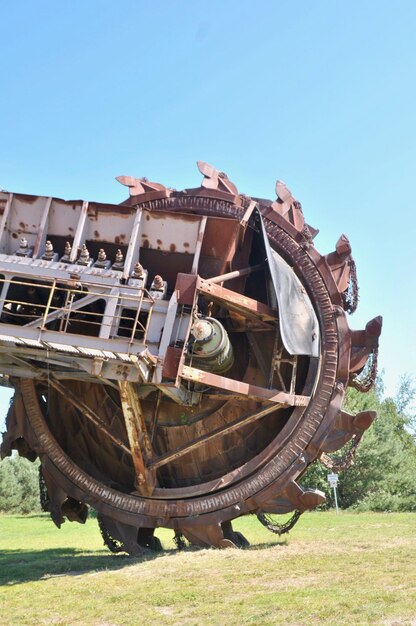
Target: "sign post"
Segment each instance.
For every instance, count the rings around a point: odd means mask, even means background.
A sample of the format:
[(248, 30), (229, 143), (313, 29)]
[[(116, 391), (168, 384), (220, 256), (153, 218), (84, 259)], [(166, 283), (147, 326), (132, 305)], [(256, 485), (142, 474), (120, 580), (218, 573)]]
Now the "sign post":
[(333, 489), (336, 511), (337, 516), (339, 513), (338, 503), (337, 496), (337, 489), (336, 491), (338, 480), (338, 474), (336, 473), (331, 473), (327, 475), (327, 477), (330, 487), (334, 488)]

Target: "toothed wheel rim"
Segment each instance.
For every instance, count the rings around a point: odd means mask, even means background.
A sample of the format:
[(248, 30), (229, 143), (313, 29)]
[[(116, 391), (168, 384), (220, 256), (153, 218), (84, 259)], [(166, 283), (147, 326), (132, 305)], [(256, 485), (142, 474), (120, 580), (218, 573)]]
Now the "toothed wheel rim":
[[(265, 222), (270, 242), (274, 248), (292, 263), (307, 289), (314, 305), (321, 327), (321, 366), (314, 396), (305, 410), (299, 407), (294, 410), (288, 423), (268, 447), (259, 457), (269, 457), (272, 448), (272, 458), (266, 461), (256, 457), (249, 462), (255, 467), (249, 475), (213, 493), (208, 492), (182, 499), (150, 498), (122, 493), (100, 483), (76, 465), (64, 452), (51, 433), (44, 419), (37, 394), (36, 384), (32, 379), (21, 380), (20, 384), (29, 421), (35, 433), (41, 453), (46, 455), (45, 464), (48, 470), (69, 495), (90, 504), (103, 513), (115, 516), (126, 523), (154, 526), (161, 525), (180, 528), (181, 524), (205, 525), (211, 520), (224, 521), (259, 508), (261, 504), (282, 491), (291, 480), (295, 480), (308, 464), (317, 456), (322, 438), (320, 427), (324, 422), (328, 423), (340, 409), (348, 372), (348, 355), (345, 351), (340, 359), (337, 348), (347, 333), (345, 315), (339, 309), (335, 310), (330, 295), (332, 277), (323, 265), (319, 271), (315, 259), (281, 227), (265, 217)], [(223, 203), (210, 199), (210, 203), (205, 203), (204, 211), (226, 216), (242, 211), (231, 204)], [(186, 200), (190, 203), (192, 199), (188, 196)]]

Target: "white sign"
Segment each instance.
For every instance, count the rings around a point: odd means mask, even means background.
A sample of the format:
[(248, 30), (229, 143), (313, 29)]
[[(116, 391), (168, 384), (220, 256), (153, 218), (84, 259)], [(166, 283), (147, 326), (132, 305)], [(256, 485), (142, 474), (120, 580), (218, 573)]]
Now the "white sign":
[(327, 475), (327, 477), (330, 487), (336, 487), (338, 482), (338, 474), (334, 473), (331, 473)]
[(327, 477), (328, 481), (331, 488), (333, 488), (334, 496), (336, 510), (337, 516), (339, 511), (338, 509), (337, 492), (337, 490), (336, 492), (338, 480), (338, 474), (336, 473), (331, 473), (327, 475)]

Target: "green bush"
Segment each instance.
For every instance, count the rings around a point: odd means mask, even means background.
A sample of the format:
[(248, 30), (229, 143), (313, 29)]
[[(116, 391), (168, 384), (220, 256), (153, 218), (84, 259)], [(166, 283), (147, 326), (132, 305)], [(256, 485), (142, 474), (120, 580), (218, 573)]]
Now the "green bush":
[(0, 512), (28, 514), (28, 513), (40, 511), (38, 472), (38, 462), (32, 463), (26, 459), (15, 455), (0, 462)]
[[(416, 443), (412, 430), (415, 420), (407, 413), (414, 397), (414, 388), (409, 377), (404, 376), (396, 398), (381, 399), (382, 390), (380, 383), (377, 389), (367, 394), (361, 394), (352, 388), (348, 390), (344, 406), (345, 410), (354, 414), (360, 411), (371, 409), (377, 410), (378, 416), (373, 424), (363, 437), (355, 457), (354, 463), (350, 468), (339, 474), (338, 493), (338, 501), (341, 508), (351, 508), (361, 511), (387, 511), (391, 512), (416, 511)], [(303, 486), (318, 488), (326, 493), (327, 501), (321, 508), (333, 507), (333, 496), (327, 481), (328, 470), (316, 461), (307, 471), (301, 481)], [(336, 456), (342, 457), (350, 447), (348, 443)]]

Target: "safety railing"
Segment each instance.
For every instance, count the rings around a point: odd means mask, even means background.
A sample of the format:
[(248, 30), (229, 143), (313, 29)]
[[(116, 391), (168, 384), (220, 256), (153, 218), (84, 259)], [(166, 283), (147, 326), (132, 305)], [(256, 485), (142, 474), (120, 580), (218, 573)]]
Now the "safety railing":
[(145, 342), (155, 301), (145, 287), (114, 286), (106, 288), (96, 283), (81, 284), (72, 280), (54, 279), (50, 281), (0, 277), (0, 323), (6, 323), (18, 326), (32, 327), (38, 330), (53, 330), (57, 332), (109, 337), (113, 336), (129, 338), (130, 342), (138, 338)]

